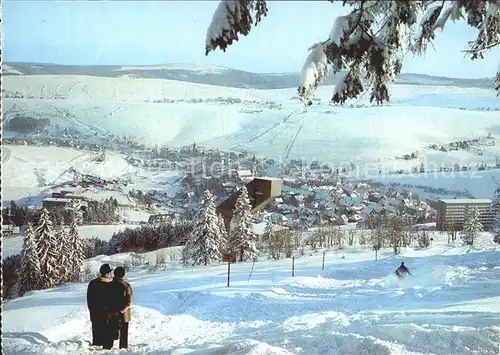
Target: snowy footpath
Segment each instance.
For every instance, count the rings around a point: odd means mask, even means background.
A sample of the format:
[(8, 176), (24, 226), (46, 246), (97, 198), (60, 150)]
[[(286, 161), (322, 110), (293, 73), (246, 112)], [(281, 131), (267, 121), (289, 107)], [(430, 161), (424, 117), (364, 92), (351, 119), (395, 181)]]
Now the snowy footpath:
[[(252, 263), (232, 264), (230, 288), (226, 287), (227, 265), (187, 268), (172, 264), (161, 270), (138, 268), (125, 275), (134, 288), (135, 300), (129, 334), (130, 349), (124, 350), (112, 349), (108, 354), (291, 354), (322, 355), (326, 354), (359, 355), (459, 354), (496, 355), (500, 353), (500, 252), (493, 250), (467, 250), (463, 247), (448, 246), (442, 243), (421, 251), (409, 249), (400, 256), (394, 256), (389, 250), (379, 253), (379, 261), (374, 261), (374, 252), (364, 249), (326, 252), (326, 270), (321, 270), (322, 252), (295, 258), (295, 277), (291, 276), (291, 259), (256, 262), (252, 269)], [(3, 303), (3, 354), (96, 354), (103, 351), (87, 345), (92, 335), (85, 301), (86, 283), (64, 285), (57, 288), (29, 293), (24, 297)], [(416, 276), (401, 282), (391, 275), (402, 260)], [(120, 255), (106, 258), (119, 264)]]

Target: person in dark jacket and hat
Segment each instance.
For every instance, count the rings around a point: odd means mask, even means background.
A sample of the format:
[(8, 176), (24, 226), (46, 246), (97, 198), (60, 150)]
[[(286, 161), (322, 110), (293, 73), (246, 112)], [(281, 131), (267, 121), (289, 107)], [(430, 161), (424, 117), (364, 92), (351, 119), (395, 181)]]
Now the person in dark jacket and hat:
[(110, 323), (114, 339), (119, 339), (119, 347), (120, 349), (128, 347), (128, 325), (131, 318), (131, 307), (133, 298), (131, 285), (126, 281), (123, 278), (125, 274), (125, 268), (118, 266), (114, 271), (114, 276), (112, 284), (111, 282), (112, 290), (111, 303), (109, 307), (111, 314), (111, 319)]
[(111, 277), (110, 275), (112, 270), (109, 264), (102, 264), (99, 271), (101, 276), (96, 278), (89, 282), (87, 290), (87, 305), (89, 310), (91, 323), (92, 323), (92, 345), (101, 346), (106, 349), (111, 349), (113, 341), (110, 343), (108, 325), (110, 315), (106, 305), (109, 304), (109, 299), (111, 292)]
[(408, 275), (411, 275), (410, 271), (408, 269), (405, 265), (404, 262), (402, 262), (398, 269), (395, 272), (398, 277), (398, 278), (402, 279)]

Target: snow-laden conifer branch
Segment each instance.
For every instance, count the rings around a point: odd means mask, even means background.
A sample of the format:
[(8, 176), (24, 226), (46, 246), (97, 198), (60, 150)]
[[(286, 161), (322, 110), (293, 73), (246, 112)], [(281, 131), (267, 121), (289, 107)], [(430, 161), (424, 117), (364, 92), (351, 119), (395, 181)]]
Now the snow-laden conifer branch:
[[(214, 14), (207, 32), (206, 43), (206, 55), (218, 47), (223, 51), (235, 41), (239, 39), (238, 35), (241, 34), (245, 36), (249, 33), (252, 27), (252, 23), (256, 26), (268, 12), (266, 0), (221, 0)], [(252, 21), (255, 16), (255, 22)]]
[[(343, 103), (347, 100), (356, 98), (364, 91), (364, 87), (372, 88), (371, 99), (379, 104), (390, 100), (390, 87), (401, 70), (404, 56), (408, 50), (418, 54), (423, 54), (434, 38), (436, 30), (444, 30), (447, 21), (466, 20), (469, 26), (479, 29), (478, 37), (468, 45), (471, 59), (482, 58), (486, 51), (500, 44), (500, 0), (459, 0), (455, 1), (413, 0), (344, 0), (343, 4), (354, 8), (348, 14), (338, 17), (334, 22), (331, 32), (325, 41), (315, 44), (309, 48), (309, 53), (303, 66), (298, 89), (299, 95), (303, 103), (310, 104), (317, 88), (325, 79), (327, 75), (347, 71), (346, 75), (339, 75), (340, 81), (336, 84), (332, 98), (334, 103)], [(251, 28), (252, 14), (256, 13), (256, 23), (261, 20), (259, 16), (268, 14), (264, 1), (221, 1), (207, 34), (207, 53), (219, 47), (224, 50), (238, 38), (238, 33), (248, 34)], [(496, 80), (495, 87), (500, 86)]]
[(478, 25), (480, 31), (476, 40), (469, 42), (469, 46), (470, 50), (466, 51), (471, 55), (471, 59), (483, 59), (485, 51), (497, 46), (500, 44), (500, 3), (489, 2), (487, 5), (487, 11), (485, 11), (484, 7), (475, 7), (479, 9), (475, 17), (482, 19)]

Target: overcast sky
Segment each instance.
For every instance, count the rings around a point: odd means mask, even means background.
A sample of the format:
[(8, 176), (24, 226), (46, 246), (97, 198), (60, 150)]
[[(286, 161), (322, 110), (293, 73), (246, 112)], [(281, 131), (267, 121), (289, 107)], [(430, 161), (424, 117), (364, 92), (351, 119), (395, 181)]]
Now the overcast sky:
[[(326, 1), (269, 1), (269, 16), (247, 36), (229, 48), (226, 53), (218, 51), (205, 56), (204, 51), (206, 31), (218, 2), (214, 1), (158, 1), (30, 1), (8, 0), (2, 3), (4, 34), (3, 60), (65, 64), (94, 65), (146, 65), (176, 63), (211, 64), (254, 72), (296, 72), (300, 70), (308, 53), (307, 49), (311, 44), (325, 39), (328, 35), (335, 17), (348, 11), (340, 3), (332, 4)], [(455, 24), (450, 22), (443, 33), (438, 33), (434, 48), (430, 47), (425, 57), (407, 56), (402, 72), (465, 78), (494, 77), (500, 57), (500, 47), (490, 52), (485, 60), (472, 62), (461, 53), (468, 41), (475, 38), (477, 31), (467, 26), (464, 22)]]

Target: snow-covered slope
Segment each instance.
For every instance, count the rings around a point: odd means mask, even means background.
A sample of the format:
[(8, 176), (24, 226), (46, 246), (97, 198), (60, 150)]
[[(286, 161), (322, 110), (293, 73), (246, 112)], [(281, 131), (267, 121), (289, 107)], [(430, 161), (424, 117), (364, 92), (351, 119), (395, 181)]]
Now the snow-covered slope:
[[(493, 90), (484, 89), (430, 86), (395, 85), (391, 104), (381, 107), (370, 107), (365, 97), (355, 102), (354, 106), (336, 107), (323, 103), (306, 108), (297, 101), (295, 89), (265, 90), (240, 89), (157, 79), (109, 78), (81, 76), (8, 76), (3, 80), (7, 94), (4, 99), (4, 112), (7, 119), (17, 115), (51, 119), (52, 124), (75, 127), (84, 132), (104, 135), (108, 133), (132, 137), (147, 143), (179, 146), (196, 142), (202, 145), (224, 149), (245, 149), (251, 152), (276, 158), (298, 158), (317, 159), (336, 164), (359, 160), (371, 162), (413, 152), (431, 144), (441, 144), (492, 134), (497, 138), (500, 134), (500, 103)], [(498, 146), (485, 148), (482, 159), (500, 155)], [(317, 96), (326, 100), (330, 97), (331, 87), (322, 87)], [(7, 138), (13, 133), (6, 131)]]
[(9, 146), (3, 146), (2, 150), (4, 154), (3, 165), (3, 183), (2, 196), (3, 200), (20, 199), (31, 195), (35, 196), (53, 185), (73, 180), (73, 172), (68, 170), (72, 168), (80, 174), (89, 174), (104, 179), (114, 179), (135, 173), (136, 169), (130, 166), (121, 156), (111, 153), (107, 154), (106, 160), (100, 163), (95, 161), (95, 153), (88, 151), (57, 147)]
[[(13, 200), (30, 205), (41, 205), (43, 198), (50, 196), (55, 187), (74, 180), (75, 174), (78, 182), (82, 175), (90, 175), (96, 178), (111, 181), (117, 179), (129, 181), (126, 187), (119, 183), (107, 185), (101, 188), (90, 186), (79, 190), (78, 194), (96, 200), (100, 200), (110, 197), (115, 198), (120, 206), (127, 206), (132, 207), (136, 204), (129, 198), (128, 193), (131, 189), (147, 190), (152, 189), (174, 195), (179, 189), (178, 185), (164, 184), (170, 179), (174, 181), (178, 179), (179, 171), (162, 170), (161, 172), (134, 167), (128, 164), (121, 154), (106, 151), (104, 161), (97, 161), (101, 154), (92, 151), (61, 147), (42, 147), (32, 146), (2, 145), (3, 166), (2, 185), (2, 199), (4, 203)], [(132, 210), (121, 213), (125, 220), (136, 222), (147, 220), (149, 215), (137, 210)]]
[(456, 197), (452, 194), (448, 195), (442, 192), (436, 192), (435, 189), (442, 189), (450, 191), (454, 191), (467, 192), (475, 198), (491, 199), (497, 186), (500, 181), (500, 169), (493, 169), (495, 170), (483, 171), (451, 172), (422, 174), (396, 175), (388, 175), (374, 178), (371, 180), (387, 184), (395, 183), (403, 185), (407, 189), (416, 193), (423, 199), (428, 198), (435, 200), (438, 198), (451, 198)]
[[(302, 257), (296, 254), (295, 277), (291, 277), (291, 260), (269, 261), (262, 260), (255, 263), (239, 263), (231, 266), (231, 287), (226, 287), (226, 265), (182, 269), (175, 261), (161, 270), (137, 269), (125, 275), (134, 288), (134, 303), (130, 325), (129, 350), (112, 350), (109, 354), (247, 354), (281, 354), (404, 355), (441, 354), (480, 355), (497, 354), (499, 349), (500, 285), (500, 251), (476, 250), (468, 252), (466, 248), (446, 245), (446, 237), (435, 234), (435, 246), (421, 251), (409, 249), (399, 257), (393, 256), (390, 250), (379, 251), (379, 261), (374, 261), (373, 250), (350, 248), (342, 252), (326, 251), (326, 270), (321, 271), (322, 253)], [(3, 303), (3, 354), (95, 354), (98, 350), (87, 345), (92, 333), (85, 302), (86, 284), (79, 283), (30, 293), (24, 297)], [(131, 258), (128, 253), (114, 256), (100, 256), (88, 262), (95, 272), (103, 261), (116, 266)], [(402, 260), (409, 267), (415, 277), (401, 282), (391, 275)], [(171, 254), (174, 261), (179, 252), (176, 248)], [(145, 257), (154, 261), (154, 254)]]
[(183, 64), (179, 63), (177, 64), (160, 65), (150, 66), (123, 66), (115, 71), (189, 71), (199, 75), (210, 74), (222, 74), (225, 72), (232, 70), (227, 68), (211, 65), (189, 64)]

